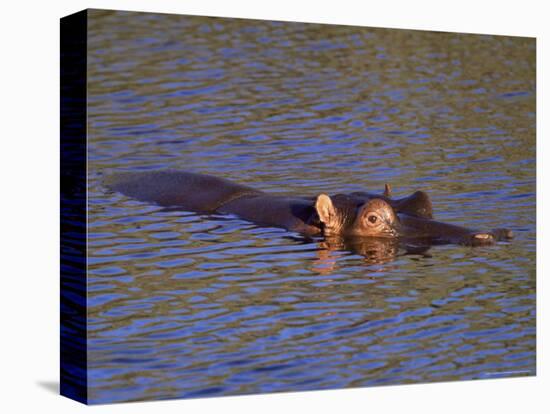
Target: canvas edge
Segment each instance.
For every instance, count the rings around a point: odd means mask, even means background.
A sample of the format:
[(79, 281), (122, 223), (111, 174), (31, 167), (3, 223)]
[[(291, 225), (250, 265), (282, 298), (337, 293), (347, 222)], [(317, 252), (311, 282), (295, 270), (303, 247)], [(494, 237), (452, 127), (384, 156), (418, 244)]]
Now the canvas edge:
[(86, 186), (87, 136), (87, 33), (88, 11), (84, 10), (60, 19), (60, 219), (60, 394), (84, 404), (88, 404), (87, 333), (87, 191)]

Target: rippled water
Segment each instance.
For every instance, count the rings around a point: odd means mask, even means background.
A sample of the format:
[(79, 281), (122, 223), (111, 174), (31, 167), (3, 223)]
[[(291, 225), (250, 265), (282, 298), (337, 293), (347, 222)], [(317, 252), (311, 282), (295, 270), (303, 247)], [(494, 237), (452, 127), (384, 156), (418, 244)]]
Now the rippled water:
[[(90, 402), (109, 402), (501, 377), (535, 374), (535, 43), (533, 39), (149, 14), (91, 11), (88, 54), (89, 207), (89, 268), (88, 321)], [(322, 192), (381, 191), (388, 181), (400, 197), (422, 188), (431, 195), (437, 220), (487, 229), (508, 226), (517, 236), (512, 242), (488, 247), (436, 246), (424, 254), (399, 254), (392, 260), (376, 263), (356, 252), (275, 228), (262, 228), (235, 217), (166, 210), (106, 190), (101, 181), (112, 172), (174, 168), (226, 177), (267, 191), (301, 195)]]

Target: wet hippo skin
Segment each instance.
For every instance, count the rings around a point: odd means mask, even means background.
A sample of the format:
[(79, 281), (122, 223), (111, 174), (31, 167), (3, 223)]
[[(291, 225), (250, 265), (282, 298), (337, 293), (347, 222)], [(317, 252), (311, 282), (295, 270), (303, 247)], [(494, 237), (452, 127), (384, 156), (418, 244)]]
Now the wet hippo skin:
[(131, 172), (113, 175), (107, 178), (104, 183), (108, 187), (123, 194), (141, 201), (151, 202), (166, 207), (180, 207), (185, 210), (198, 212), (211, 213), (216, 212), (223, 205), (234, 198), (251, 194), (264, 194), (260, 191), (217, 177), (174, 170), (162, 170), (158, 171)]
[(497, 241), (503, 241), (511, 239), (513, 235), (511, 231), (507, 229), (494, 229), (490, 231), (482, 231), (476, 230), (428, 219), (418, 218), (406, 215), (399, 215), (399, 232), (403, 241), (410, 241), (417, 244), (422, 241), (425, 244), (460, 244), (476, 246), (493, 244)]
[[(445, 244), (461, 244), (474, 246), (487, 245), (512, 238), (512, 231), (505, 229), (497, 229), (487, 232), (440, 222), (430, 219), (397, 212), (384, 198), (370, 198), (365, 204), (353, 194), (349, 195), (340, 194), (326, 199), (325, 203), (335, 202), (334, 209), (338, 211), (331, 213), (326, 213), (327, 207), (319, 208), (319, 203), (323, 201), (322, 195), (318, 197), (316, 205), (320, 221), (323, 223), (324, 236), (344, 235), (349, 236), (361, 236), (392, 237), (399, 238), (402, 242), (420, 245)], [(363, 225), (374, 230), (371, 234), (361, 230)]]
[(382, 195), (364, 192), (330, 195), (322, 193), (314, 197), (298, 197), (274, 195), (218, 177), (175, 170), (165, 170), (115, 174), (107, 178), (104, 183), (108, 188), (133, 198), (167, 207), (175, 207), (194, 212), (234, 214), (246, 220), (263, 225), (281, 227), (308, 235), (355, 237), (397, 238), (405, 240), (418, 240), (430, 244), (455, 243), (471, 245), (484, 245), (511, 238), (511, 232), (505, 229), (498, 229), (491, 232), (482, 232), (432, 220), (433, 215), (431, 201), (426, 193), (418, 191), (403, 199), (391, 199), (389, 185)]
[(373, 198), (381, 198), (392, 206), (398, 213), (402, 213), (421, 218), (432, 219), (433, 217), (432, 203), (428, 195), (422, 191), (417, 191), (407, 197), (393, 200), (389, 196), (388, 186), (386, 184), (386, 190), (383, 196), (365, 192), (354, 192), (349, 194), (350, 197), (364, 202)]

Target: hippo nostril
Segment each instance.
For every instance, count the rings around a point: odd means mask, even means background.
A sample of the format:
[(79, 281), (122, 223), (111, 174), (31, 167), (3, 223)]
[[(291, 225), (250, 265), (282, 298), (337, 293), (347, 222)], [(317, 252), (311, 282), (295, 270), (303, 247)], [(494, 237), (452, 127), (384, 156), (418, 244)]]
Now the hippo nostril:
[(488, 233), (475, 233), (477, 234), (473, 234), (471, 240), (471, 244), (474, 246), (484, 245), (488, 245), (493, 244), (495, 240), (492, 234)]
[(475, 238), (479, 240), (488, 240), (492, 238), (493, 237), (489, 234), (483, 233), (479, 233), (481, 234), (475, 234), (474, 237)]

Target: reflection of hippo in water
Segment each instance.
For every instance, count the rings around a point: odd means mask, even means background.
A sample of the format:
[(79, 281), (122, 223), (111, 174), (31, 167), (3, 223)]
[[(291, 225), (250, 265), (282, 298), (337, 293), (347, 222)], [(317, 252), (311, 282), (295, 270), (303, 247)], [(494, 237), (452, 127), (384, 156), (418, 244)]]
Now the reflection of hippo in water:
[(481, 232), (432, 220), (432, 206), (428, 196), (420, 191), (401, 199), (391, 199), (388, 185), (383, 195), (358, 192), (347, 195), (339, 194), (331, 197), (323, 193), (315, 197), (293, 197), (273, 195), (217, 177), (180, 171), (168, 170), (118, 174), (105, 181), (107, 186), (130, 197), (168, 207), (176, 207), (195, 212), (234, 214), (251, 222), (271, 226), (281, 227), (308, 235), (397, 238), (407, 240), (419, 240), (427, 244), (457, 243), (471, 245), (491, 244), (498, 240), (510, 238), (511, 232), (502, 228), (489, 232)]

